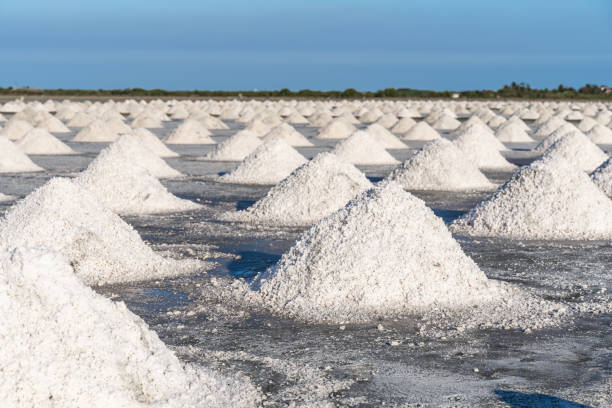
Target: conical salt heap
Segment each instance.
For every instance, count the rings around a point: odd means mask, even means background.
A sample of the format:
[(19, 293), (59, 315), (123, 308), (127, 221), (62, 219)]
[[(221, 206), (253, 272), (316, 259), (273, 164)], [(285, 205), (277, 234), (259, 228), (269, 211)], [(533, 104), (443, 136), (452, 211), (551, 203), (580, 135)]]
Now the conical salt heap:
[(133, 128), (149, 128), (147, 129), (156, 128), (162, 128), (164, 127), (161, 120), (146, 113), (144, 113), (137, 115), (129, 125)]
[(359, 130), (348, 138), (341, 141), (336, 145), (332, 152), (340, 159), (356, 165), (391, 165), (399, 163), (380, 143), (367, 133)]
[(405, 117), (401, 119), (390, 129), (392, 133), (397, 134), (402, 134), (408, 132), (415, 124), (416, 126), (416, 121), (410, 117)]
[(68, 146), (52, 135), (45, 129), (40, 128), (34, 128), (26, 133), (22, 138), (14, 144), (25, 154), (42, 155), (66, 155), (77, 153)]
[(137, 138), (143, 145), (155, 153), (159, 157), (164, 158), (168, 158), (179, 157), (179, 154), (171, 150), (156, 136), (150, 131), (144, 128), (138, 128), (131, 130), (131, 134)]
[(52, 116), (50, 116), (45, 119), (36, 122), (36, 127), (40, 127), (45, 129), (50, 132), (57, 133), (70, 133), (70, 129), (63, 124), (60, 120)]
[(590, 117), (585, 117), (577, 126), (578, 129), (582, 132), (587, 132), (592, 129), (595, 125), (599, 124), (596, 120)]
[(608, 144), (606, 145), (612, 144), (612, 130), (611, 128), (598, 124), (592, 127), (589, 131), (587, 131), (585, 135), (594, 143), (599, 144)]
[(556, 130), (560, 127), (568, 123), (565, 120), (558, 116), (553, 116), (539, 127), (534, 134), (534, 138), (543, 138), (547, 137)]
[(404, 149), (408, 147), (398, 138), (394, 135), (388, 130), (375, 122), (367, 127), (365, 131), (376, 140), (384, 147), (387, 149)]
[(309, 124), (309, 121), (303, 116), (299, 113), (297, 112), (293, 112), (285, 119), (287, 123), (294, 124)]
[(583, 134), (579, 132), (570, 132), (560, 138), (544, 152), (544, 156), (555, 157), (562, 157), (568, 161), (577, 168), (590, 173), (608, 159), (608, 155)]
[(505, 146), (491, 134), (480, 130), (481, 129), (478, 125), (467, 127), (460, 136), (453, 142), (478, 168), (493, 171), (514, 171), (518, 167), (509, 162), (500, 154), (500, 150), (505, 150)]
[(531, 150), (535, 153), (543, 153), (551, 146), (565, 135), (574, 132), (582, 134), (574, 125), (567, 123), (563, 125), (559, 126), (556, 130), (551, 133), (535, 147)]
[(37, 166), (34, 162), (13, 143), (5, 137), (0, 136), (0, 173), (11, 173), (32, 172), (45, 171), (41, 167)]
[(307, 163), (298, 168), (294, 172), (271, 189), (265, 197), (257, 201), (248, 209), (229, 215), (231, 219), (260, 222), (281, 225), (308, 225), (330, 214), (343, 206), (356, 195), (373, 186), (366, 177), (356, 168), (352, 164), (339, 160), (333, 153), (321, 153)]
[(406, 192), (396, 183), (384, 183), (357, 196), (344, 207), (310, 227), (277, 264), (258, 276), (253, 283), (254, 297), (258, 298), (263, 306), (273, 312), (311, 322), (362, 322), (420, 312), (434, 308), (458, 308), (491, 301), (498, 293), (496, 286), (491, 284), (475, 263), (465, 255), (444, 224), (421, 200)]
[(258, 147), (242, 161), (237, 168), (230, 172), (221, 176), (217, 180), (224, 183), (272, 185), (277, 183), (288, 176), (292, 171), (306, 162), (305, 158), (289, 145), (281, 140), (274, 140), (264, 143)]
[(263, 143), (260, 138), (250, 131), (245, 129), (240, 131), (234, 135), (217, 145), (214, 150), (202, 157), (202, 160), (219, 161), (242, 161), (258, 147)]
[(168, 144), (217, 144), (211, 137), (211, 132), (198, 121), (194, 119), (187, 119), (180, 124), (177, 128), (172, 131), (165, 141)]
[(596, 185), (606, 194), (609, 196), (612, 196), (612, 159), (608, 159), (603, 163), (596, 169), (591, 174), (591, 178)]
[(441, 138), (440, 134), (434, 129), (425, 121), (422, 121), (417, 123), (411, 128), (400, 136), (401, 140), (422, 141), (428, 141), (435, 140)]
[(283, 122), (277, 126), (272, 129), (261, 138), (263, 142), (274, 140), (282, 140), (292, 146), (296, 147), (313, 146), (311, 142), (299, 132), (289, 124)]
[(318, 139), (344, 139), (348, 137), (352, 134), (357, 131), (356, 127), (342, 119), (334, 119), (322, 128), (321, 129), (316, 137)]
[(493, 190), (496, 186), (487, 179), (473, 163), (452, 143), (445, 139), (439, 139), (428, 144), (420, 151), (394, 170), (386, 179), (400, 184), (404, 188), (410, 190), (468, 191)]
[(253, 119), (246, 125), (245, 130), (248, 130), (253, 133), (259, 137), (263, 137), (266, 134), (272, 130), (272, 126), (258, 119)]
[(96, 119), (92, 116), (84, 112), (77, 112), (67, 123), (68, 128), (69, 127), (85, 127), (95, 120)]
[(22, 120), (15, 119), (11, 118), (11, 120), (7, 121), (4, 127), (0, 131), (0, 136), (1, 136), (13, 141), (21, 139), (27, 132), (34, 128), (29, 122)]
[(99, 120), (95, 120), (89, 124), (84, 128), (78, 132), (72, 140), (74, 142), (112, 142), (116, 140), (118, 136), (118, 134), (110, 130), (107, 126), (105, 121)]
[(35, 407), (133, 407), (156, 406), (253, 406), (259, 399), (258, 393), (248, 381), (225, 377), (210, 369), (185, 365), (162, 343), (155, 332), (150, 330), (145, 322), (127, 309), (124, 303), (112, 301), (86, 287), (75, 275), (69, 262), (58, 254), (38, 249), (19, 249), (0, 253), (0, 292), (2, 296), (3, 322), (0, 326), (2, 381), (0, 385), (0, 399), (6, 407), (30, 406)]
[(142, 167), (135, 162), (131, 155), (132, 149), (126, 147), (127, 143), (112, 145), (101, 151), (97, 158), (91, 162), (87, 169), (78, 175), (75, 179), (75, 183), (95, 194), (103, 205), (118, 213), (125, 214), (142, 214), (161, 213), (193, 210), (201, 206), (191, 201), (178, 198), (169, 192), (146, 168)]
[(447, 115), (443, 115), (430, 125), (435, 129), (442, 131), (449, 131), (457, 129), (461, 124), (458, 120), (452, 117)]
[(379, 118), (375, 123), (385, 128), (385, 129), (389, 129), (395, 125), (398, 121), (398, 119), (395, 115), (391, 113), (387, 113)]
[(0, 249), (9, 250), (15, 247), (31, 247), (44, 246), (62, 253), (74, 266), (76, 274), (87, 284), (105, 284), (149, 279), (178, 274), (176, 270), (180, 265), (177, 261), (166, 260), (152, 251), (141, 239), (137, 232), (119, 217), (101, 204), (100, 199), (67, 179), (54, 178), (9, 209), (0, 223)]
[(601, 191), (594, 184), (585, 173), (577, 169), (563, 158), (545, 158), (535, 162), (516, 173), (489, 198), (453, 223), (450, 228), (455, 233), (476, 236), (499, 237), (514, 239), (557, 240), (577, 240), (608, 239), (612, 238), (612, 201)]
[(516, 143), (529, 143), (534, 141), (526, 132), (520, 125), (514, 122), (506, 122), (499, 127), (496, 132), (496, 136), (499, 140), (503, 142)]

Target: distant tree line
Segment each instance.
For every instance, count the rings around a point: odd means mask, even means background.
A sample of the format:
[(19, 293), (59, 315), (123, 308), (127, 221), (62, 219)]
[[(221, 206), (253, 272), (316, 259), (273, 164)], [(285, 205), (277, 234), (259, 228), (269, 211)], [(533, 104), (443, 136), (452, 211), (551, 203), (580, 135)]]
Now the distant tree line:
[(602, 92), (602, 87), (594, 84), (588, 84), (578, 89), (561, 85), (554, 89), (536, 89), (523, 82), (518, 83), (513, 82), (497, 90), (440, 91), (422, 90), (406, 88), (388, 88), (374, 92), (364, 91), (359, 91), (353, 88), (342, 90), (321, 91), (306, 89), (295, 91), (285, 88), (277, 90), (230, 91), (216, 90), (189, 90), (171, 91), (160, 89), (129, 88), (125, 89), (100, 89), (96, 90), (78, 89), (49, 89), (0, 87), (0, 95), (34, 95), (54, 97), (69, 96), (96, 97), (201, 97), (206, 98), (213, 97), (236, 98), (289, 98), (326, 99), (403, 98), (447, 98), (492, 99), (511, 98), (534, 99), (612, 99), (612, 93)]

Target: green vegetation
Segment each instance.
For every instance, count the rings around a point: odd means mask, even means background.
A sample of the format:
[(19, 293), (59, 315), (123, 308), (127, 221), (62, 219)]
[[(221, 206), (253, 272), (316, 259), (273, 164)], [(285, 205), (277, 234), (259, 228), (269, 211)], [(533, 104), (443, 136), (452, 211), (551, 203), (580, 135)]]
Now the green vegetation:
[(315, 99), (326, 98), (330, 99), (395, 98), (449, 98), (458, 97), (472, 99), (506, 99), (510, 98), (533, 99), (601, 99), (612, 100), (612, 93), (605, 93), (599, 85), (588, 84), (578, 89), (561, 85), (554, 89), (533, 89), (529, 84), (512, 82), (498, 90), (473, 90), (457, 92), (451, 91), (441, 91), (421, 90), (406, 88), (388, 88), (374, 92), (362, 92), (352, 88), (341, 91), (337, 90), (321, 91), (307, 89), (295, 91), (285, 88), (280, 90), (260, 91), (228, 91), (216, 90), (170, 91), (159, 89), (144, 89), (140, 88), (84, 90), (80, 89), (49, 89), (21, 88), (0, 88), (0, 95), (30, 95), (54, 97), (70, 96), (93, 97), (160, 97), (245, 98), (302, 98)]

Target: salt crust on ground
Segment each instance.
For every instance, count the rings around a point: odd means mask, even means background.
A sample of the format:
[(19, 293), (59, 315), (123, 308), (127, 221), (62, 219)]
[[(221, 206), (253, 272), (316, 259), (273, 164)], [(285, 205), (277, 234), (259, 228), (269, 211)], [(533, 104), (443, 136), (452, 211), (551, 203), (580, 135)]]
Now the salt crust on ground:
[(471, 191), (488, 190), (496, 189), (496, 185), (490, 182), (480, 171), (467, 156), (452, 143), (445, 139), (440, 139), (431, 142), (387, 176), (387, 180), (391, 180), (398, 183), (409, 190)]
[(404, 191), (398, 184), (386, 182), (357, 196), (342, 209), (323, 219), (305, 232), (292, 248), (284, 254), (277, 264), (255, 278), (251, 286), (252, 290), (244, 293), (247, 299), (275, 313), (311, 322), (361, 322), (421, 312), (434, 308), (448, 308), (452, 309), (493, 302), (503, 296), (507, 296), (513, 291), (488, 279), (471, 259), (465, 255), (444, 224), (421, 200)]
[(114, 144), (101, 151), (97, 158), (81, 173), (75, 179), (75, 183), (93, 193), (107, 207), (116, 212), (123, 214), (147, 214), (194, 210), (201, 207), (200, 205), (188, 200), (180, 199), (172, 194), (145, 168), (138, 165), (131, 156), (125, 154), (125, 143), (118, 145)]
[(268, 185), (275, 184), (288, 176), (295, 169), (308, 161), (293, 148), (285, 142), (281, 140), (272, 140), (263, 144), (257, 148), (243, 160), (237, 168), (232, 171), (217, 178), (217, 181), (225, 183), (248, 184), (259, 184)]
[(156, 154), (158, 156), (162, 158), (168, 158), (179, 157), (179, 154), (169, 149), (159, 138), (146, 128), (137, 128), (130, 131), (130, 133), (140, 140), (141, 143)]
[(118, 136), (118, 134), (110, 130), (106, 125), (105, 121), (97, 119), (93, 121), (77, 133), (75, 137), (71, 140), (74, 142), (111, 142), (115, 141)]
[(260, 138), (249, 130), (242, 130), (237, 133), (214, 147), (216, 148), (201, 158), (202, 160), (219, 161), (242, 161), (258, 147), (263, 143)]
[(608, 155), (596, 145), (586, 136), (580, 132), (571, 132), (561, 137), (544, 152), (544, 156), (553, 157), (561, 157), (567, 160), (577, 168), (590, 173), (608, 159)]
[(194, 261), (184, 261), (166, 260), (151, 250), (142, 240), (137, 232), (117, 215), (101, 204), (99, 199), (67, 179), (54, 178), (9, 209), (0, 223), (0, 248), (5, 251), (17, 247), (44, 246), (62, 253), (70, 262), (78, 276), (87, 284), (93, 285), (145, 280), (188, 273), (203, 265)]
[(332, 152), (340, 159), (356, 165), (389, 165), (399, 163), (380, 143), (367, 133), (363, 131), (357, 131), (348, 138), (341, 141), (336, 145)]
[(187, 119), (181, 123), (178, 127), (171, 132), (165, 140), (165, 143), (170, 144), (217, 144), (210, 136), (211, 132), (198, 121), (194, 119)]
[(562, 158), (545, 158), (535, 162), (516, 173), (489, 198), (455, 221), (450, 228), (455, 233), (473, 236), (499, 237), (513, 239), (556, 240), (595, 240), (612, 238), (612, 202), (590, 179), (587, 175)]
[(0, 336), (3, 340), (0, 355), (3, 379), (0, 385), (0, 398), (4, 406), (105, 407), (141, 407), (145, 406), (168, 407), (202, 406), (213, 407), (254, 407), (261, 397), (249, 380), (243, 377), (229, 378), (209, 369), (185, 365), (162, 343), (155, 332), (151, 331), (143, 320), (128, 310), (124, 303), (110, 301), (79, 282), (68, 262), (58, 254), (39, 249), (19, 249), (0, 253), (0, 301), (4, 316), (0, 331)]
[(487, 133), (468, 130), (473, 128), (469, 128), (456, 139), (452, 142), (463, 152), (466, 157), (481, 169), (499, 171), (514, 171), (518, 167), (507, 161), (500, 153), (499, 144), (505, 149), (504, 145), (492, 135)]
[(609, 196), (612, 196), (612, 159), (608, 159), (595, 170), (591, 175), (593, 182), (604, 192)]
[(261, 138), (263, 142), (280, 139), (292, 146), (296, 147), (313, 146), (313, 144), (304, 136), (289, 124), (285, 123), (282, 123), (272, 129)]
[(34, 128), (27, 132), (23, 137), (14, 144), (23, 152), (27, 154), (40, 155), (66, 155), (77, 153), (67, 145), (54, 136), (45, 129), (41, 128)]
[(351, 164), (340, 160), (332, 153), (321, 153), (307, 163), (295, 170), (292, 174), (272, 188), (266, 196), (256, 202), (248, 209), (234, 213), (227, 214), (226, 219), (233, 220), (258, 222), (277, 225), (292, 225), (297, 226), (308, 225), (328, 215), (342, 207), (351, 199), (361, 192), (373, 186), (363, 174)]
[(0, 173), (38, 172), (39, 171), (43, 171), (45, 170), (38, 166), (12, 142), (5, 137), (0, 136)]

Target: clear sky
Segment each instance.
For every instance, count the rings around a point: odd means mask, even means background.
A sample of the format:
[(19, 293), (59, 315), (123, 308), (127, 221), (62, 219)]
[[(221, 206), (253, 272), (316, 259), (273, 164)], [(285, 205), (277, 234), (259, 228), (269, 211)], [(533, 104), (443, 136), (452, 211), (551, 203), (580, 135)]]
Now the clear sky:
[(26, 86), (49, 88), (111, 88), (218, 89), (235, 90), (266, 89), (343, 89), (374, 90), (388, 87), (445, 90), (496, 89), (512, 81), (529, 83), (534, 87), (581, 86), (587, 83), (612, 84), (612, 0), (305, 0), (0, 0), (0, 86)]

